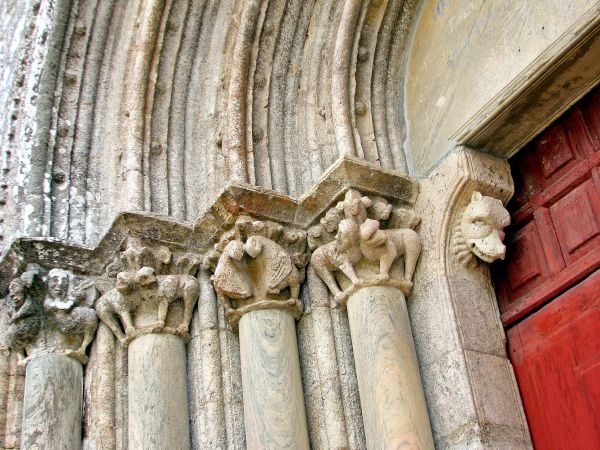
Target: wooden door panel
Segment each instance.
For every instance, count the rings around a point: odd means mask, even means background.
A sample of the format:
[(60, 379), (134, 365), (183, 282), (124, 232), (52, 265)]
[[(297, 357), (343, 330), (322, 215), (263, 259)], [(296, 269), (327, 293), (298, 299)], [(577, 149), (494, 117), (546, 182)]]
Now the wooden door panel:
[(503, 323), (507, 326), (519, 320), (600, 267), (600, 88), (596, 88), (594, 92), (573, 107), (511, 160), (516, 193), (509, 206), (512, 223), (507, 230), (507, 260), (495, 264), (492, 271), (497, 289)]
[(598, 331), (600, 324), (600, 270), (592, 275), (508, 331), (509, 354), (515, 370), (534, 444), (539, 449), (600, 449), (600, 425), (599, 421), (600, 395), (600, 335)]
[(535, 449), (571, 449), (600, 450), (600, 86), (594, 91), (574, 106), (511, 160), (516, 193), (509, 206), (512, 223), (507, 230), (507, 261), (492, 266), (503, 323), (507, 329), (509, 357), (514, 367)]
[(565, 260), (569, 263), (573, 262), (588, 252), (597, 248), (600, 241), (600, 197), (591, 179), (574, 189), (550, 207), (552, 219)]

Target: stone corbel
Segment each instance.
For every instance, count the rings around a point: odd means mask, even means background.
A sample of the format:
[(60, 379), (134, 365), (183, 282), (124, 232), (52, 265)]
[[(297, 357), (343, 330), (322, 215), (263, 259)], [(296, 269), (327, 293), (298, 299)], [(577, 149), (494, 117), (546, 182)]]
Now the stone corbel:
[(409, 307), (429, 408), (436, 447), (461, 446), (474, 444), (493, 447), (529, 448), (530, 441), (511, 365), (506, 356), (504, 331), (500, 322), (496, 299), (489, 273), (489, 263), (504, 257), (503, 230), (509, 223), (510, 218), (504, 206), (513, 195), (513, 182), (507, 161), (471, 149), (459, 148), (442, 161), (431, 174), (420, 182), (420, 192), (415, 208), (418, 214), (428, 218), (419, 228), (423, 249)]

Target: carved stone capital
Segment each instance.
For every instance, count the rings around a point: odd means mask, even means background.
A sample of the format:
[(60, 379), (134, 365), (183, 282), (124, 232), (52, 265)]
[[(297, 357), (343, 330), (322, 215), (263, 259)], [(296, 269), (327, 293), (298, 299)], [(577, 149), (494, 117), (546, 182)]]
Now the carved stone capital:
[(316, 273), (324, 282), (334, 296), (332, 307), (345, 303), (350, 295), (363, 287), (381, 285), (393, 286), (403, 291), (406, 296), (412, 287), (412, 279), (421, 249), (420, 239), (414, 229), (419, 224), (419, 218), (411, 209), (395, 208), (382, 196), (364, 196), (355, 189), (348, 189), (343, 199), (325, 213), (318, 224), (308, 230), (308, 242), (312, 251), (311, 264)]
[(185, 341), (190, 340), (188, 332), (193, 310), (199, 295), (199, 283), (195, 276), (201, 261), (198, 255), (177, 251), (173, 252), (165, 245), (146, 245), (138, 239), (129, 239), (127, 246), (117, 259), (107, 266), (105, 275), (97, 280), (96, 287), (102, 294), (96, 305), (96, 310), (100, 319), (109, 327), (120, 342), (125, 345), (138, 336), (151, 333), (169, 333), (179, 336)]
[(454, 254), (463, 265), (473, 268), (480, 261), (491, 263), (499, 259), (504, 259), (507, 247), (503, 244), (504, 236), (504, 228), (510, 224), (510, 215), (503, 205), (501, 200), (488, 196), (483, 196), (479, 191), (473, 191), (471, 200), (462, 214), (460, 221), (457, 221), (453, 232), (452, 243), (452, 250)]
[(36, 264), (30, 264), (20, 276), (13, 278), (9, 284), (8, 294), (5, 301), (7, 321), (4, 337), (6, 346), (17, 353), (21, 364), (25, 365), (32, 357), (50, 353), (63, 354), (75, 359), (83, 364), (87, 363), (86, 348), (93, 339), (98, 323), (98, 319), (92, 307), (95, 297), (92, 287), (93, 282), (75, 275), (71, 272), (60, 268), (54, 268), (48, 271)]
[(299, 318), (303, 311), (303, 305), (299, 298), (300, 286), (305, 276), (305, 267), (308, 261), (306, 249), (306, 232), (270, 221), (257, 220), (249, 216), (240, 216), (235, 222), (233, 228), (224, 233), (212, 251), (205, 255), (204, 266), (213, 272), (212, 280), (218, 297), (225, 309), (225, 313), (231, 324), (235, 327), (244, 313), (260, 309), (277, 309), (289, 311), (295, 318)]

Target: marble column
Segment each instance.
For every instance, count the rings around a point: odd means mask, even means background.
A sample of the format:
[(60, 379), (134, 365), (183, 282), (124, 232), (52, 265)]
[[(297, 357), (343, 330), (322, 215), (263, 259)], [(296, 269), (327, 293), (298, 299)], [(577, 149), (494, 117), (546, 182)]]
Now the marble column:
[(146, 334), (136, 338), (129, 344), (128, 353), (129, 448), (134, 449), (171, 449), (184, 450), (190, 448), (189, 416), (187, 390), (186, 351), (185, 344), (179, 336), (164, 334)]
[(168, 248), (161, 246), (144, 246), (141, 241), (131, 240), (121, 257), (126, 267), (116, 275), (115, 287), (105, 292), (98, 300), (96, 306), (99, 317), (115, 335), (122, 346), (127, 347), (127, 403), (128, 449), (160, 450), (165, 449), (190, 450), (190, 425), (187, 382), (186, 345), (189, 340), (189, 327), (194, 307), (198, 299), (200, 287), (197, 278), (190, 274), (196, 272), (200, 259), (192, 254), (172, 254)]
[(299, 297), (300, 285), (304, 277), (304, 267), (307, 261), (305, 232), (285, 227), (273, 222), (256, 220), (243, 216), (236, 221), (234, 228), (222, 236), (214, 251), (206, 255), (204, 264), (214, 272), (213, 281), (217, 295), (233, 328), (238, 328), (239, 332), (246, 444), (249, 450), (267, 449), (309, 449), (307, 425), (296, 335), (295, 321), (302, 313), (303, 307)]
[(305, 410), (294, 319), (288, 311), (269, 309), (247, 312), (240, 320), (239, 327), (241, 363), (246, 433), (247, 449), (309, 449)]
[(367, 445), (369, 449), (411, 448), (426, 449), (434, 449), (433, 441), (411, 329), (404, 295), (399, 289), (388, 286), (374, 286), (360, 289), (349, 297), (347, 305), (348, 316), (353, 347)]
[[(313, 245), (315, 249), (311, 258), (312, 268), (329, 289), (333, 297), (333, 307), (346, 305), (353, 349), (367, 447), (372, 450), (398, 448), (433, 449), (434, 445), (405, 298), (412, 288), (412, 279), (421, 250), (420, 238), (414, 230), (419, 220), (412, 211), (401, 208), (396, 209), (381, 196), (364, 196), (356, 190), (348, 189), (343, 200), (327, 212), (319, 224), (309, 229), (309, 235), (314, 237)], [(382, 228), (392, 224), (394, 228)]]
[(81, 446), (83, 381), (83, 367), (81, 363), (67, 356), (56, 354), (44, 354), (36, 357), (29, 361), (26, 371), (21, 445), (22, 449), (46, 449), (79, 450)]

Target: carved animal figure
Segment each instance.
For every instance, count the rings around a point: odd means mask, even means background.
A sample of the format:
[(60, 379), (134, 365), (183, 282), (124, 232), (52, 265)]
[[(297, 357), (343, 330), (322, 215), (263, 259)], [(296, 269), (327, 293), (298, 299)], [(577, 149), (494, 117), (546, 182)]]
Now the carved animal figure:
[(96, 312), (91, 308), (83, 306), (77, 306), (68, 311), (60, 310), (53, 311), (50, 315), (50, 319), (63, 334), (72, 335), (83, 335), (82, 341), (78, 349), (70, 353), (70, 355), (82, 360), (87, 360), (85, 353), (86, 349), (93, 339), (98, 325), (98, 318)]
[(321, 218), (320, 223), (325, 229), (329, 233), (333, 233), (337, 228), (341, 220), (345, 219), (344, 212), (344, 202), (338, 202), (335, 207), (329, 209), (323, 218)]
[(474, 191), (470, 203), (461, 217), (460, 228), (456, 230), (453, 244), (455, 254), (466, 264), (470, 264), (472, 260), (471, 254), (484, 261), (490, 263), (498, 259), (504, 259), (507, 247), (503, 244), (504, 236), (503, 229), (510, 224), (510, 216), (500, 200), (487, 196), (483, 196), (480, 192)]
[(262, 270), (261, 274), (268, 294), (279, 294), (280, 291), (288, 287), (290, 288), (290, 299), (298, 300), (300, 288), (300, 277), (298, 269), (294, 264), (290, 255), (277, 243), (269, 239), (262, 236), (251, 236), (247, 240), (244, 246), (245, 252), (253, 258), (257, 258), (261, 254)]
[[(315, 272), (323, 281), (334, 296), (336, 302), (341, 301), (344, 296), (335, 278), (334, 273), (340, 271), (349, 278), (352, 283), (358, 283), (359, 279), (354, 269), (354, 265), (359, 262), (362, 256), (358, 243), (359, 239), (359, 226), (351, 219), (343, 219), (338, 226), (338, 231), (335, 240), (316, 249), (313, 253), (311, 259), (311, 264)], [(337, 306), (332, 304), (333, 307)]]
[[(96, 312), (98, 316), (111, 330), (120, 342), (124, 343), (126, 340), (126, 335), (131, 335), (134, 331), (134, 326), (131, 315), (141, 303), (142, 297), (138, 291), (133, 273), (121, 272), (117, 276), (116, 287), (108, 291), (99, 298), (96, 303)], [(117, 318), (122, 323), (125, 334), (123, 332)]]
[(42, 315), (42, 306), (33, 298), (27, 293), (28, 283), (22, 278), (14, 278), (9, 285), (9, 293), (7, 297), (8, 315), (9, 325), (5, 333), (5, 339), (6, 345), (17, 353), (19, 361), (23, 361), (28, 347), (34, 342), (41, 327)]
[(389, 271), (394, 261), (404, 255), (404, 280), (411, 283), (414, 272), (421, 250), (421, 244), (420, 239), (415, 231), (407, 228), (399, 229), (379, 230), (379, 221), (367, 219), (360, 228), (360, 248), (364, 257), (370, 260), (380, 261), (379, 277), (386, 280), (389, 279)]
[(200, 287), (197, 279), (190, 275), (155, 275), (154, 269), (150, 267), (143, 267), (136, 272), (135, 278), (136, 282), (141, 288), (140, 293), (144, 299), (155, 295), (158, 301), (157, 326), (164, 327), (166, 320), (169, 305), (175, 300), (182, 299), (184, 308), (182, 320), (180, 324), (177, 328), (177, 332), (183, 334), (188, 332), (191, 319), (194, 307), (198, 298)]
[(218, 262), (212, 278), (217, 295), (219, 299), (225, 308), (226, 312), (232, 308), (230, 299), (245, 299), (250, 297), (253, 293), (252, 286), (242, 259), (244, 255), (244, 243), (238, 240), (232, 240), (226, 245)]
[(388, 220), (392, 211), (392, 206), (385, 198), (378, 196), (372, 196), (371, 199), (371, 205), (369, 209), (372, 218), (376, 220)]

